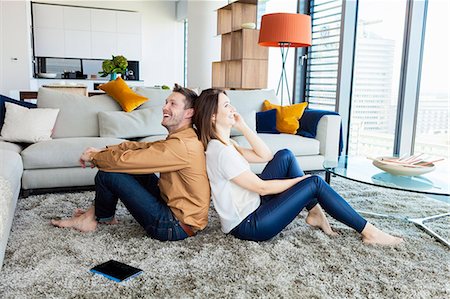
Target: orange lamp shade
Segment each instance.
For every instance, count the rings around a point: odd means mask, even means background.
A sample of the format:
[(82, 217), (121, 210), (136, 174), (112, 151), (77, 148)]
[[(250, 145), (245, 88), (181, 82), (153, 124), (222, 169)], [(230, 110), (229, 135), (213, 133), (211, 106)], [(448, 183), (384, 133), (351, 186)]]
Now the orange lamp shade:
[(306, 47), (311, 46), (311, 18), (309, 15), (288, 13), (274, 13), (270, 14), (262, 15), (260, 32), (258, 44), (261, 46), (272, 47), (279, 47), (281, 43), (290, 43), (290, 47)]

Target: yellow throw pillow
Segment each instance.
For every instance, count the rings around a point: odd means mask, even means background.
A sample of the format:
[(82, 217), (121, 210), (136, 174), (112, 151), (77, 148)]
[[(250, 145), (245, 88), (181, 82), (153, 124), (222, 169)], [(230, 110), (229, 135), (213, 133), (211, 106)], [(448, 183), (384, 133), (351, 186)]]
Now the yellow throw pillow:
[(308, 104), (307, 102), (296, 104), (289, 106), (285, 106), (275, 105), (271, 103), (266, 99), (263, 104), (263, 111), (265, 111), (273, 109), (277, 109), (276, 118), (276, 127), (279, 132), (284, 133), (292, 134), (296, 134), (299, 127), (299, 120), (302, 116)]
[(118, 102), (124, 111), (128, 112), (132, 111), (148, 100), (149, 99), (138, 94), (131, 90), (125, 82), (121, 77), (117, 77), (117, 79), (101, 85), (98, 88), (104, 91), (115, 100)]

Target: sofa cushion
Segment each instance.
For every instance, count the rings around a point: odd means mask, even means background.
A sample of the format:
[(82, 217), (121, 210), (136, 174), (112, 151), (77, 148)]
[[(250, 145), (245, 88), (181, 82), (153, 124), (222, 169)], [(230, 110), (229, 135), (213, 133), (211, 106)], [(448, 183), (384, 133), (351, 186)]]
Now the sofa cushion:
[(98, 112), (100, 135), (102, 137), (133, 138), (138, 137), (142, 137), (154, 135), (162, 135), (167, 133), (167, 129), (161, 125), (162, 114), (160, 109), (149, 108), (132, 111), (132, 112), (115, 111)]
[(256, 113), (256, 131), (259, 133), (277, 134), (281, 133), (276, 129), (276, 114), (277, 110), (276, 109), (272, 109), (270, 110), (264, 111)]
[(296, 134), (299, 127), (299, 120), (301, 117), (308, 104), (308, 103), (304, 102), (304, 103), (295, 104), (288, 106), (282, 106), (270, 103), (271, 101), (265, 100), (263, 104), (263, 110), (265, 111), (273, 109), (276, 109), (277, 113), (276, 118), (276, 126), (278, 131), (284, 133), (292, 134)]
[(5, 105), (6, 102), (11, 103), (25, 107), (30, 108), (35, 108), (38, 106), (35, 104), (23, 101), (18, 101), (11, 98), (7, 97), (3, 95), (0, 95), (0, 129), (1, 131), (4, 122), (5, 114), (6, 110)]
[(147, 101), (141, 105), (138, 109), (152, 108), (157, 107), (161, 109), (165, 104), (165, 102), (167, 98), (172, 92), (171, 90), (164, 90), (159, 88), (145, 87), (133, 87), (134, 91), (139, 94), (148, 98), (148, 101)]
[(4, 124), (1, 131), (1, 135), (4, 140), (14, 142), (19, 142), (32, 143), (51, 139), (52, 132), (59, 110), (59, 109), (46, 108), (38, 109), (32, 109), (11, 103), (5, 103), (6, 112)]
[(89, 168), (91, 167), (82, 168), (78, 166), (78, 167), (47, 169), (38, 169), (24, 170), (22, 177), (22, 188), (26, 190), (28, 189), (51, 188), (64, 187), (91, 186), (95, 185), (95, 176), (98, 171), (98, 168)]
[[(318, 140), (311, 138), (302, 137), (297, 135), (285, 134), (264, 134), (262, 133), (257, 135), (268, 145), (273, 154), (282, 149), (288, 148), (292, 151), (295, 156), (314, 155), (318, 155), (319, 153), (320, 144)], [(247, 141), (244, 136), (231, 137), (241, 146), (246, 147), (251, 147)]]
[(145, 102), (149, 99), (132, 91), (121, 77), (117, 77), (117, 79), (101, 85), (98, 88), (104, 91), (120, 104), (120, 105), (125, 112), (129, 112), (132, 111)]
[(12, 151), (18, 153), (20, 153), (26, 145), (22, 143), (14, 143), (6, 141), (4, 141), (0, 136), (0, 150), (7, 150)]
[(32, 144), (21, 152), (24, 166), (24, 169), (35, 169), (58, 168), (73, 167), (80, 166), (79, 160), (80, 156), (85, 149), (89, 147), (103, 148), (109, 145), (119, 144), (124, 141), (123, 139), (111, 138), (89, 137), (84, 137), (80, 138), (71, 138), (55, 139)]
[(46, 88), (40, 88), (38, 94), (37, 104), (39, 108), (59, 108), (60, 111), (54, 127), (53, 138), (80, 137), (98, 137), (99, 133), (98, 118), (97, 114), (101, 111), (121, 111), (120, 107), (109, 95), (100, 95), (91, 97), (61, 92)]
[(258, 112), (263, 110), (263, 104), (264, 100), (268, 100), (273, 103), (280, 103), (274, 91), (272, 90), (227, 90), (226, 93), (230, 99), (231, 103), (236, 109), (239, 113), (243, 115), (251, 111), (255, 111)]

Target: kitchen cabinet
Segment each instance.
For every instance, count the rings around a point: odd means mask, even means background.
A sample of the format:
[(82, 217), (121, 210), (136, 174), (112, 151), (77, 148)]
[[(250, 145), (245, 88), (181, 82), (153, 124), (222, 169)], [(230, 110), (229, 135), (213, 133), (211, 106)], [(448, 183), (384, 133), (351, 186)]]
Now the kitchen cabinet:
[(111, 59), (111, 55), (117, 54), (117, 34), (109, 32), (92, 32), (91, 44), (92, 56), (93, 58), (102, 59)]
[(77, 58), (92, 58), (91, 51), (91, 31), (86, 31), (64, 30), (64, 57)]
[(34, 46), (35, 56), (48, 57), (65, 57), (64, 36), (64, 30), (56, 28), (34, 28)]
[(71, 58), (106, 59), (110, 59), (112, 55), (123, 55), (129, 60), (141, 60), (141, 15), (136, 12), (131, 12), (60, 5), (53, 5), (33, 3), (33, 24), (35, 56), (42, 57)]
[(82, 8), (74, 7), (63, 7), (63, 11), (64, 15), (63, 14), (64, 29), (66, 30), (89, 31), (91, 31), (91, 9)]
[(63, 29), (64, 27), (63, 15), (64, 15), (62, 6), (48, 5), (33, 3), (32, 7), (33, 11), (33, 22), (34, 27), (41, 28)]
[(108, 10), (93, 9), (92, 11), (91, 9), (91, 31), (94, 32), (108, 32), (113, 33), (117, 32), (116, 11)]

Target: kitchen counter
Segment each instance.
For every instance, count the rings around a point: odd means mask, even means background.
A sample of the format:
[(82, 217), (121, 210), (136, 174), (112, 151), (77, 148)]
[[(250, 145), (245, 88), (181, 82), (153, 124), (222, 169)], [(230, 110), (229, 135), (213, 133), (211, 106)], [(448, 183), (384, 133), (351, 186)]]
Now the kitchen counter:
[[(86, 86), (88, 91), (94, 91), (94, 85), (101, 84), (108, 82), (109, 80), (102, 78), (98, 79), (62, 79), (58, 78), (50, 79), (38, 78), (34, 78), (30, 80), (30, 90), (37, 90), (44, 85), (48, 85), (71, 86), (77, 86), (82, 85)], [(131, 87), (136, 86), (144, 86), (144, 81), (142, 80), (136, 81), (138, 80), (126, 80), (127, 85)]]

